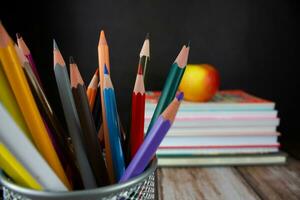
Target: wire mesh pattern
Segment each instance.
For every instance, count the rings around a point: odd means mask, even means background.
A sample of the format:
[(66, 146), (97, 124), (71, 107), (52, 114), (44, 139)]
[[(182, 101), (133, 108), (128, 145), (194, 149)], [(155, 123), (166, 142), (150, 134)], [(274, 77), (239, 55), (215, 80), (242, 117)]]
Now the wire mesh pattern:
[[(155, 194), (156, 187), (155, 184), (155, 172), (154, 172), (140, 182), (135, 185), (134, 186), (115, 194), (110, 194), (104, 197), (103, 195), (99, 194), (99, 198), (95, 197), (91, 198), (97, 200), (152, 200), (156, 199)], [(34, 198), (34, 199), (23, 196), (17, 192), (9, 189), (5, 187), (3, 187), (3, 200), (35, 200), (39, 199), (38, 197)], [(63, 196), (61, 199), (65, 199)], [(83, 198), (83, 199), (87, 199), (88, 197), (87, 198)], [(55, 198), (58, 199), (60, 198)]]

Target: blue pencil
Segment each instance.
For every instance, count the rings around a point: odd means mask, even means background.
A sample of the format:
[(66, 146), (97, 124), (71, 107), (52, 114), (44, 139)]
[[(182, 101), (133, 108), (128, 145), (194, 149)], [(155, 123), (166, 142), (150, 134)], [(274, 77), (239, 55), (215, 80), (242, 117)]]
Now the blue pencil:
[(119, 181), (125, 170), (125, 166), (124, 157), (121, 144), (120, 137), (120, 128), (119, 124), (118, 117), (116, 102), (114, 90), (106, 65), (104, 65), (104, 74), (103, 91), (105, 110), (107, 121), (108, 126), (109, 138), (111, 148), (114, 173), (116, 177), (117, 181)]

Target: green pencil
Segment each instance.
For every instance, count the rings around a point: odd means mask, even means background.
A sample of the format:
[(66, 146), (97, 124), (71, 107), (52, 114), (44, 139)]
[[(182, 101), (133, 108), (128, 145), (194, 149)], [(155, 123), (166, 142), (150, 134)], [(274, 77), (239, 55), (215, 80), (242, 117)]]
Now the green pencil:
[(174, 98), (179, 85), (181, 80), (184, 73), (188, 58), (189, 52), (189, 44), (187, 47), (184, 45), (181, 50), (177, 57), (172, 65), (166, 80), (157, 105), (156, 107), (150, 123), (147, 130), (147, 135), (151, 128), (152, 126), (163, 111), (169, 104)]

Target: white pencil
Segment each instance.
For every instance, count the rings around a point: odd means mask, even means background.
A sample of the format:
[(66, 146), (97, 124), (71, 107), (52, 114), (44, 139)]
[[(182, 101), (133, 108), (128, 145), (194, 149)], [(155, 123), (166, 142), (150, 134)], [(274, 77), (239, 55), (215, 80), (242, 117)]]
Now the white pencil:
[(23, 165), (29, 172), (42, 186), (45, 190), (54, 191), (66, 191), (68, 190), (58, 177), (50, 167), (34, 146), (28, 139), (22, 131), (17, 125), (8, 113), (1, 103), (0, 104), (0, 140)]

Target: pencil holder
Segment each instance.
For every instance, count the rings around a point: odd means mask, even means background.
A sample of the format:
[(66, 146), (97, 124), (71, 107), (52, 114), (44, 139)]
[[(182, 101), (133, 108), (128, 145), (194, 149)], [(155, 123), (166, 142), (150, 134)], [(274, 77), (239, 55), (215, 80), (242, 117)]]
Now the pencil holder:
[(115, 184), (99, 188), (94, 189), (77, 191), (65, 192), (58, 192), (38, 191), (22, 187), (15, 184), (11, 182), (7, 176), (0, 170), (0, 182), (3, 188), (3, 199), (6, 200), (100, 200), (115, 199), (113, 200), (122, 199), (131, 199), (129, 200), (138, 199), (145, 199), (149, 200), (153, 199), (157, 199), (156, 190), (156, 176), (157, 160), (155, 157), (147, 169), (140, 175), (126, 182), (119, 184)]

